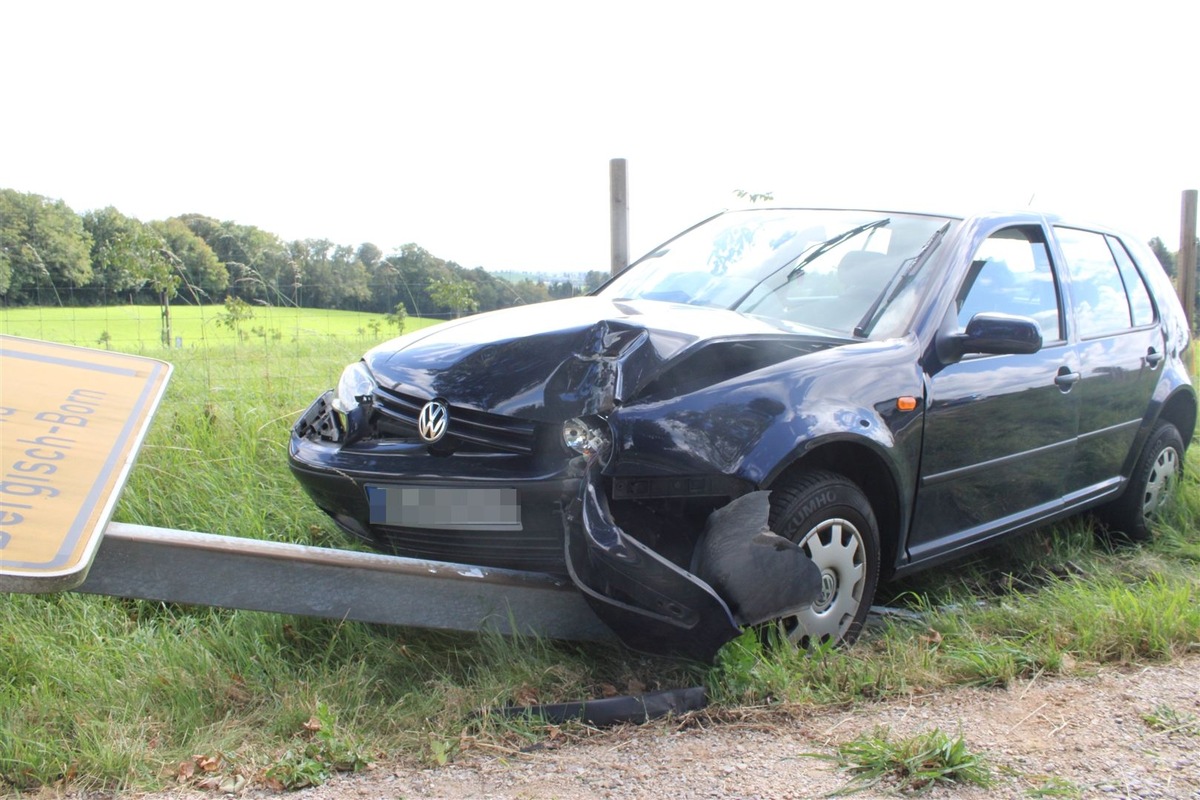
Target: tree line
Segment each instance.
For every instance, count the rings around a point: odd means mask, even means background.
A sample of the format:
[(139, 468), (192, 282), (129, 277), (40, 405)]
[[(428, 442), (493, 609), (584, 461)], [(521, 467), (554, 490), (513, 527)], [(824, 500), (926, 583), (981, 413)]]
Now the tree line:
[(601, 271), (588, 272), (580, 287), (568, 281), (504, 280), (479, 267), (470, 269), (437, 257), (416, 244), (407, 244), (388, 255), (371, 242), (349, 247), (326, 239), (285, 240), (258, 227), (192, 213), (146, 223), (110, 207), (77, 215), (64, 201), (0, 188), (0, 299), (6, 305), (106, 305), (124, 303), (222, 303), (239, 300), (245, 303), (363, 311), (424, 316), (452, 316), (572, 296), (592, 290), (608, 277)]
[[(323, 239), (284, 240), (255, 226), (190, 214), (144, 223), (111, 207), (77, 214), (64, 201), (0, 188), (0, 301), (5, 305), (106, 305), (123, 303), (200, 304), (235, 302), (425, 316), (452, 316), (568, 297), (592, 291), (607, 279), (607, 272), (588, 271), (580, 287), (567, 281), (507, 280), (480, 267), (469, 269), (435, 256), (413, 242), (387, 254), (370, 242), (351, 247)], [(1174, 277), (1176, 256), (1157, 237), (1148, 242), (1167, 271)]]

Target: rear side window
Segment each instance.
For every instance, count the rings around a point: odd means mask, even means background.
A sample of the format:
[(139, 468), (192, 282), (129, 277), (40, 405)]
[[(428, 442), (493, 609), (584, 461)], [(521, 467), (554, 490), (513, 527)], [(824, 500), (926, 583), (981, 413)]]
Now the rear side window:
[[(1146, 288), (1132, 261), (1128, 264), (1131, 274), (1127, 280), (1110, 245), (1110, 238), (1099, 233), (1057, 226), (1056, 231), (1071, 280), (1071, 302), (1080, 338), (1092, 338), (1119, 333), (1144, 323), (1147, 312), (1152, 322), (1153, 314)], [(1126, 259), (1128, 255), (1117, 240), (1111, 239)]]
[(1124, 245), (1116, 237), (1106, 236), (1107, 241), (1118, 265), (1130, 303), (1134, 327), (1153, 323), (1155, 317), (1149, 291), (1144, 279)]

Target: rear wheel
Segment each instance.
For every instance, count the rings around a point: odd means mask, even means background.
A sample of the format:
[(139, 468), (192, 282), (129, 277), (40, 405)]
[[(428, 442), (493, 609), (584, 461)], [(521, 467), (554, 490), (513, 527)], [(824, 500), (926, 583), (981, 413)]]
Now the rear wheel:
[(1161, 422), (1153, 430), (1132, 472), (1129, 484), (1124, 493), (1105, 510), (1104, 519), (1110, 530), (1131, 541), (1146, 541), (1152, 537), (1151, 523), (1170, 503), (1176, 493), (1183, 466), (1184, 444), (1178, 431), (1171, 423)]
[(864, 493), (850, 480), (836, 473), (823, 470), (813, 470), (796, 476), (772, 488), (770, 530), (799, 544), (821, 571), (821, 594), (812, 604), (793, 616), (779, 620), (789, 642), (804, 648), (819, 643), (850, 644), (857, 638), (874, 598), (879, 573), (880, 551), (878, 528), (873, 511)]

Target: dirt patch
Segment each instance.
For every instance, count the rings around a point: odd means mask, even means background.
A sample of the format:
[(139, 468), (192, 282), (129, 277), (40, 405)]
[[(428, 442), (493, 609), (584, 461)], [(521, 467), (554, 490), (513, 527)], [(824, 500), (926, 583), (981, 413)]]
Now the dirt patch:
[[(991, 788), (936, 787), (921, 797), (987, 798), (1064, 797), (1146, 798), (1200, 798), (1200, 727), (1170, 723), (1200, 720), (1200, 655), (1191, 655), (1171, 664), (1129, 669), (1103, 669), (1090, 676), (1067, 679), (1036, 677), (1002, 689), (959, 689), (914, 698), (845, 708), (747, 714), (742, 720), (715, 722), (703, 716), (600, 733), (585, 740), (543, 746), (531, 752), (474, 750), (453, 764), (432, 769), (383, 764), (361, 774), (341, 776), (318, 788), (285, 795), (291, 800), (347, 800), (361, 798), (422, 798), (520, 800), (560, 798), (602, 798), (662, 800), (685, 798), (812, 798), (843, 788), (848, 777), (807, 753), (833, 754), (836, 745), (882, 726), (901, 737), (937, 729), (966, 738), (971, 751), (987, 757), (997, 783)], [(195, 800), (219, 795), (180, 790), (142, 796), (144, 800)], [(862, 798), (888, 797), (887, 786), (855, 795)], [(251, 787), (243, 797), (280, 797), (275, 793)]]

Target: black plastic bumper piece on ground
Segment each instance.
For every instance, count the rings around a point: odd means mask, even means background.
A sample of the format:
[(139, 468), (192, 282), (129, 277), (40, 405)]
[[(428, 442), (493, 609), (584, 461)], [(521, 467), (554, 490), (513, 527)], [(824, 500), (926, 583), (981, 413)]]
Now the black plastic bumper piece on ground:
[(670, 715), (678, 715), (702, 709), (707, 706), (706, 688), (699, 686), (657, 692), (636, 696), (625, 696), (555, 704), (504, 707), (498, 711), (506, 717), (533, 717), (541, 719), (550, 724), (561, 724), (568, 721), (577, 721), (599, 727), (630, 723), (639, 724)]
[(628, 647), (646, 653), (711, 661), (723, 644), (741, 634), (727, 605), (708, 585), (624, 532), (612, 519), (604, 492), (598, 488), (601, 467), (595, 462), (589, 466), (578, 499), (567, 516), (566, 558), (569, 575), (599, 618), (607, 624)]

